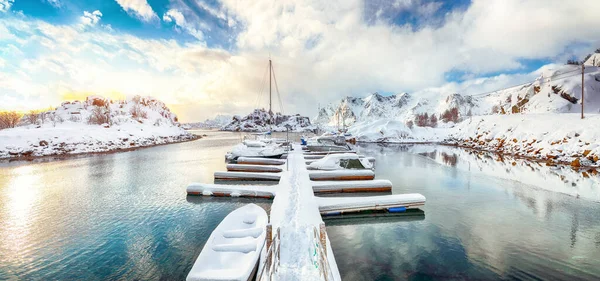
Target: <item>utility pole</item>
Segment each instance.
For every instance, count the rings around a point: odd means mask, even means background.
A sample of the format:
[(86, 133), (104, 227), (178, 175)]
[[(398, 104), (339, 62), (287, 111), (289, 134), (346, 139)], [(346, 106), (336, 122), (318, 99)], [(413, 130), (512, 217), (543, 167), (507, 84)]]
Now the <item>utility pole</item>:
[(581, 119), (584, 119), (584, 76), (585, 66), (586, 65), (582, 64), (582, 87), (581, 104)]

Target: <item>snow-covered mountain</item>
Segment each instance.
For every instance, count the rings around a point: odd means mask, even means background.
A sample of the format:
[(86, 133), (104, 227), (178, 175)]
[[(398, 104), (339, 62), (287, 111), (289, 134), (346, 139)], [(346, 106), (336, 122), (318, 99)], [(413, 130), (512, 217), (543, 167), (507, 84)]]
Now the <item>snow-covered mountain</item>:
[(70, 101), (64, 102), (58, 107), (52, 110), (31, 112), (24, 116), (19, 127), (0, 130), (0, 157), (40, 156), (94, 152), (100, 152), (124, 149), (189, 140), (197, 138), (181, 128), (176, 115), (162, 102), (154, 98), (137, 96), (127, 100), (111, 100), (96, 96), (90, 96), (84, 101)]
[[(459, 121), (473, 115), (511, 114), (522, 113), (573, 113), (581, 111), (581, 66), (573, 65), (564, 65), (542, 71), (542, 75), (534, 82), (520, 87), (505, 90), (481, 96), (474, 96), (457, 93), (444, 93), (437, 90), (425, 90), (412, 94), (404, 93), (387, 96), (383, 96), (377, 93), (371, 94), (364, 98), (350, 97), (343, 98), (339, 103), (331, 104), (320, 109), (314, 120), (316, 124), (334, 127), (349, 126), (359, 122), (371, 122), (376, 120), (387, 119), (405, 123), (410, 121), (415, 122), (419, 114), (435, 115), (439, 121), (439, 126), (445, 126), (442, 118), (445, 113), (455, 109), (458, 114)], [(600, 67), (586, 66), (584, 77), (585, 83), (585, 112), (598, 113), (600, 109)], [(600, 62), (600, 54), (596, 53), (590, 59), (597, 55)]]
[(228, 124), (232, 121), (233, 117), (232, 115), (218, 115), (214, 118), (210, 119), (206, 119), (205, 121), (199, 122), (182, 124), (182, 127), (186, 129), (217, 129), (222, 127)]
[[(269, 112), (263, 109), (256, 109), (250, 114), (243, 117), (237, 115), (233, 117), (230, 123), (222, 127), (221, 130), (228, 131), (262, 132), (270, 130), (277, 132), (285, 132), (289, 126), (290, 131), (310, 131), (315, 130), (316, 127), (312, 125), (308, 117), (300, 116), (299, 114), (293, 115), (283, 115), (280, 113), (274, 113), (270, 116)], [(273, 120), (271, 126), (269, 120)]]
[(425, 113), (432, 114), (441, 115), (446, 111), (455, 107), (459, 110), (460, 114), (465, 116), (474, 110), (478, 110), (478, 106), (474, 102), (472, 97), (454, 93), (442, 94), (438, 92), (430, 92), (425, 91), (413, 94), (404, 93), (387, 96), (383, 96), (378, 93), (371, 94), (364, 98), (347, 97), (341, 100), (340, 104), (332, 104), (320, 109), (318, 114), (315, 118), (315, 123), (333, 127), (350, 126), (358, 122), (362, 122), (373, 121), (383, 119), (393, 119), (397, 121), (406, 122), (410, 120), (414, 120), (416, 115)]

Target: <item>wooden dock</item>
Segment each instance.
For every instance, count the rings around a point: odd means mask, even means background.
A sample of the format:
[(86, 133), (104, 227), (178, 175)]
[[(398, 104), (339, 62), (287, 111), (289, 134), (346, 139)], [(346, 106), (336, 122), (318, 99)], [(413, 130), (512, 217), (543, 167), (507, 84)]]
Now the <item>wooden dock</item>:
[[(267, 227), (267, 243), (261, 259), (266, 262), (258, 267), (259, 276), (272, 276), (277, 280), (290, 280), (299, 275), (312, 280), (341, 280), (322, 216), (343, 218), (348, 217), (364, 219), (364, 211), (389, 211), (393, 213), (403, 212), (423, 206), (426, 198), (420, 194), (405, 194), (359, 197), (316, 197), (315, 194), (324, 193), (391, 192), (393, 184), (387, 180), (375, 180), (375, 171), (368, 169), (344, 170), (332, 170), (328, 171), (307, 169), (308, 159), (319, 159), (325, 156), (315, 153), (306, 155), (298, 145), (282, 159), (248, 158), (239, 157), (236, 164), (227, 164), (227, 171), (214, 173), (215, 181), (243, 182), (254, 181), (270, 181), (279, 183), (271, 186), (257, 184), (249, 185), (231, 185), (194, 183), (187, 186), (187, 194), (205, 196), (267, 198), (273, 199), (270, 217), (270, 223)], [(306, 248), (315, 253), (320, 266), (315, 267), (314, 256), (299, 256), (298, 248)], [(411, 216), (410, 219), (418, 219), (423, 216)]]

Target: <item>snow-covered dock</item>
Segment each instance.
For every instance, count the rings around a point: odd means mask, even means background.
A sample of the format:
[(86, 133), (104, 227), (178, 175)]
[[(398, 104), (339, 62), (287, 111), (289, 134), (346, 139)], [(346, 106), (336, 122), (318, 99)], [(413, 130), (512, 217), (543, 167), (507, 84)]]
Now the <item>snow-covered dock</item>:
[(187, 195), (203, 195), (208, 196), (231, 197), (245, 197), (268, 198), (275, 198), (275, 186), (246, 185), (227, 185), (213, 184), (195, 183), (191, 183), (187, 188)]
[(332, 171), (310, 171), (309, 174), (311, 180), (316, 181), (332, 181), (334, 180), (343, 181), (366, 180), (371, 180), (375, 178), (375, 173), (371, 170), (334, 170)]
[(392, 183), (388, 180), (358, 180), (354, 181), (312, 181), (313, 191), (316, 193), (343, 193), (366, 192), (391, 192), (392, 187)]
[(282, 173), (270, 173), (262, 172), (264, 173), (248, 172), (218, 172), (220, 171), (214, 173), (214, 179), (223, 181), (227, 180), (240, 181), (279, 181)]
[[(372, 170), (336, 170), (334, 171), (311, 171), (309, 174), (310, 179), (316, 181), (331, 181), (336, 180), (340, 181), (351, 180), (373, 180), (375, 175)], [(214, 172), (214, 179), (216, 180), (253, 181), (279, 181), (281, 177), (281, 173), (263, 172), (246, 172), (229, 171), (225, 172)]]
[(423, 195), (414, 193), (416, 194), (402, 194), (378, 196), (360, 197), (330, 197), (326, 198), (320, 197), (316, 199), (319, 205), (320, 213), (326, 215), (333, 215), (351, 212), (357, 212), (369, 210), (379, 210), (402, 211), (408, 209), (422, 207), (425, 203), (426, 199)]
[(285, 160), (281, 159), (267, 158), (260, 158), (244, 157), (240, 157), (236, 160), (238, 164), (259, 165), (282, 165), (286, 163)]
[(228, 171), (247, 172), (267, 172), (276, 173), (281, 172), (283, 171), (281, 167), (273, 165), (260, 165), (238, 164), (228, 164), (226, 167)]
[[(278, 181), (278, 185), (226, 185), (193, 183), (186, 188), (189, 195), (273, 198), (269, 222), (267, 226), (266, 245), (262, 252), (256, 280), (341, 280), (322, 216), (341, 215), (336, 218), (358, 215), (362, 218), (367, 210), (388, 210), (391, 218), (400, 217), (407, 213), (407, 209), (413, 209), (424, 205), (425, 197), (420, 194), (388, 195), (383, 196), (335, 198), (330, 197), (322, 198), (314, 196), (318, 193), (375, 192), (390, 192), (393, 184), (387, 180), (374, 180), (375, 174), (369, 161), (364, 161), (364, 157), (354, 154), (345, 158), (338, 155), (305, 155), (300, 146), (296, 146), (282, 159), (248, 158), (240, 157), (237, 164), (227, 164), (228, 172), (214, 172), (214, 180), (241, 181)], [(311, 165), (314, 170), (308, 170), (306, 157), (313, 158), (324, 158), (322, 162), (335, 162), (334, 165)], [(353, 163), (350, 167), (342, 161), (358, 161), (362, 164)], [(415, 220), (424, 217), (416, 215)]]

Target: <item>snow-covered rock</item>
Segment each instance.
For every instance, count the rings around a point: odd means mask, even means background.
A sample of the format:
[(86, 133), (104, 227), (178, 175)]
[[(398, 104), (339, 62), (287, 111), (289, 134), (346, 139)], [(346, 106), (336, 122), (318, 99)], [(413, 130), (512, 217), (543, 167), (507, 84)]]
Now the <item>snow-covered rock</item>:
[(293, 115), (283, 115), (280, 113), (269, 114), (269, 112), (263, 109), (255, 109), (252, 113), (246, 116), (242, 117), (236, 115), (232, 119), (230, 123), (222, 127), (221, 130), (228, 131), (260, 132), (268, 131), (281, 132), (287, 131), (288, 126), (291, 131), (299, 132), (304, 131), (313, 131), (316, 127), (312, 125), (308, 117), (300, 116), (299, 114)]
[(164, 103), (153, 98), (136, 96), (128, 100), (119, 100), (113, 101), (97, 96), (90, 96), (84, 101), (70, 101), (64, 102), (56, 109), (38, 113), (36, 118), (24, 118), (25, 125), (0, 131), (0, 158), (27, 156), (41, 156), (95, 152), (102, 152), (190, 140), (197, 137), (180, 128), (177, 118)]
[(463, 146), (513, 155), (529, 157), (546, 161), (556, 162), (571, 163), (575, 166), (596, 166), (600, 165), (600, 114), (589, 114), (582, 120), (579, 114), (547, 114), (500, 115), (478, 116), (457, 125), (450, 134), (446, 142)]
[(584, 62), (584, 65), (589, 66), (600, 66), (600, 53), (592, 53), (589, 58)]

